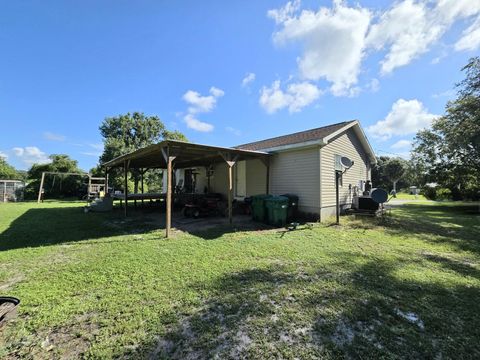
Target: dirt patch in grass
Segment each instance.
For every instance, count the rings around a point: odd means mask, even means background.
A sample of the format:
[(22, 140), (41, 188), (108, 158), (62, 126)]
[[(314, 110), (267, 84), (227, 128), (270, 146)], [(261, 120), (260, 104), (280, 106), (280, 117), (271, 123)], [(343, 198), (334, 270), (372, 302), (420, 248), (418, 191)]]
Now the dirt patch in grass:
[(18, 273), (12, 275), (5, 281), (1, 284), (0, 285), (0, 291), (5, 291), (9, 290), (15, 285), (25, 279), (25, 275), (22, 273)]
[(30, 347), (26, 344), (16, 352), (11, 352), (21, 358), (28, 357), (24, 350), (29, 349), (29, 355), (36, 359), (50, 359), (54, 358), (69, 359), (76, 359), (80, 358), (86, 353), (100, 331), (100, 328), (96, 319), (98, 319), (98, 314), (94, 313), (88, 313), (76, 317), (74, 322), (68, 325), (63, 326), (50, 329), (42, 329), (35, 335), (34, 340), (40, 342), (39, 346), (32, 343)]

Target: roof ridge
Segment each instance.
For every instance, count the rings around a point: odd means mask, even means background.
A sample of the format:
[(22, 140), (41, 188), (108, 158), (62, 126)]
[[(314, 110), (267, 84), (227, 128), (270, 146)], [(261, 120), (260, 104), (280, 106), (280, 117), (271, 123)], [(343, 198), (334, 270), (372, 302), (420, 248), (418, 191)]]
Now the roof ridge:
[(304, 133), (315, 132), (313, 131), (323, 130), (332, 127), (336, 127), (340, 125), (346, 125), (353, 122), (358, 120), (348, 120), (350, 121), (345, 121), (327, 125), (316, 128), (309, 129), (296, 132), (282, 135), (270, 138), (255, 141), (234, 146), (234, 148), (238, 148), (264, 142), (271, 141), (279, 139), (286, 137), (294, 137)]

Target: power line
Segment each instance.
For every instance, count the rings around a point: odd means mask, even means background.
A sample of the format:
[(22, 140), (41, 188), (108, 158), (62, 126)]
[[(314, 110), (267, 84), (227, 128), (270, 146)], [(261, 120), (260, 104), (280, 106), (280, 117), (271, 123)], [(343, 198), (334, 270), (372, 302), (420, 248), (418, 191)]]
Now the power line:
[(379, 152), (391, 155), (394, 155), (398, 157), (404, 158), (405, 154), (402, 154), (390, 152), (378, 149), (375, 149), (375, 152)]

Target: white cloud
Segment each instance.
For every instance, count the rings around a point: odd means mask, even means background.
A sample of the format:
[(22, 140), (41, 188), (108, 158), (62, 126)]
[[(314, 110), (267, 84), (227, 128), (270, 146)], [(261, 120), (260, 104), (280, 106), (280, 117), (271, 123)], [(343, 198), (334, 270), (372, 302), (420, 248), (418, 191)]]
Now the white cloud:
[(438, 39), (442, 33), (442, 27), (430, 21), (427, 17), (429, 10), (425, 3), (411, 0), (405, 0), (397, 3), (380, 17), (380, 21), (376, 24), (372, 25), (367, 38), (367, 45), (378, 50), (388, 47), (387, 54), (382, 61), (381, 71), (384, 74), (391, 72), (396, 68), (410, 63), (412, 60), (428, 50), (428, 46)]
[(411, 147), (412, 143), (410, 140), (400, 140), (398, 141), (392, 145), (391, 144), (391, 148), (395, 150), (408, 149)]
[(210, 89), (210, 93), (216, 98), (224, 96), (224, 91), (220, 89), (215, 87), (211, 87)]
[(463, 31), (462, 36), (455, 44), (455, 50), (460, 51), (472, 51), (476, 50), (480, 48), (480, 15), (473, 24)]
[(445, 91), (433, 94), (432, 97), (433, 98), (437, 99), (438, 98), (444, 98), (442, 97), (450, 98), (454, 97), (456, 95), (456, 91), (452, 89), (450, 89)]
[(380, 88), (380, 83), (378, 79), (374, 78), (373, 78), (367, 86), (367, 87), (370, 91), (374, 93), (378, 91)]
[(26, 147), (14, 147), (12, 150), (15, 156), (26, 165), (30, 166), (34, 164), (43, 164), (51, 162), (46, 153), (42, 152), (38, 147), (32, 146), (28, 146)]
[(299, 9), (301, 4), (300, 0), (293, 0), (295, 1), (290, 1), (285, 4), (286, 5), (279, 9), (273, 9), (268, 11), (267, 14), (269, 17), (274, 19), (277, 24), (280, 24), (285, 22), (289, 20)]
[(255, 73), (249, 73), (243, 78), (242, 83), (242, 87), (245, 87), (255, 80), (256, 76)]
[[(381, 62), (381, 74), (388, 74), (397, 68), (408, 64), (425, 53), (442, 38), (455, 22), (480, 15), (480, 0), (400, 0), (395, 2), (388, 8), (374, 14), (368, 8), (357, 5), (348, 6), (348, 1), (334, 0), (332, 7), (321, 7), (317, 10), (300, 10), (300, 1), (288, 1), (283, 7), (267, 11), (267, 16), (275, 20), (278, 28), (273, 35), (273, 42), (278, 45), (297, 43), (301, 45), (302, 51), (297, 61), (300, 80), (318, 81), (327, 80), (331, 85), (330, 92), (336, 96), (355, 96), (361, 89), (357, 84), (362, 68), (362, 63), (366, 56), (376, 52), (385, 53)], [(454, 46), (455, 50), (474, 50), (480, 48), (480, 20), (478, 19), (463, 32), (461, 37)], [(437, 56), (431, 63), (437, 63), (442, 58)]]
[(183, 100), (192, 105), (188, 110), (193, 113), (196, 112), (206, 112), (211, 111), (214, 107), (217, 99), (213, 96), (201, 96), (197, 91), (188, 90), (183, 96)]
[(281, 84), (279, 80), (273, 82), (270, 87), (262, 87), (259, 102), (266, 112), (271, 114), (283, 108), (288, 108), (289, 112), (299, 112), (301, 109), (315, 101), (322, 93), (320, 89), (315, 85), (308, 82), (294, 83), (289, 85), (285, 91), (280, 88)]
[(239, 130), (235, 128), (228, 126), (224, 129), (227, 131), (237, 136), (241, 136), (242, 134), (243, 133)]
[(95, 151), (87, 151), (81, 152), (79, 153), (85, 155), (89, 156), (100, 157), (102, 154), (104, 149), (104, 145), (101, 143), (90, 143), (86, 145), (94, 150)]
[(213, 130), (214, 126), (213, 125), (199, 120), (192, 114), (187, 114), (184, 118), (185, 121), (187, 125), (187, 127), (197, 131), (204, 132), (209, 132)]
[(2, 158), (6, 160), (8, 159), (8, 155), (4, 152), (0, 151), (0, 158)]
[[(381, 73), (386, 74), (392, 72), (394, 69), (408, 64), (413, 60), (429, 50), (431, 46), (439, 40), (452, 25), (456, 21), (480, 13), (480, 0), (440, 0), (436, 2), (426, 1), (403, 0), (395, 4), (381, 15), (378, 23), (372, 25), (367, 38), (367, 46), (380, 50), (387, 48), (387, 53), (381, 64)], [(470, 44), (473, 40), (465, 40)], [(475, 33), (471, 36), (475, 39)]]
[(298, 4), (289, 2), (285, 7), (278, 10), (270, 10), (267, 14), (283, 27), (273, 35), (275, 44), (282, 44), (292, 41), (299, 41), (304, 47), (303, 53), (297, 61), (300, 73), (302, 78), (315, 81), (325, 79), (332, 83), (331, 90), (335, 96), (352, 95), (350, 88), (357, 83), (362, 60), (364, 56), (365, 39), (371, 17), (370, 11), (364, 8), (345, 6), (343, 2), (336, 0), (332, 9), (323, 7), (317, 11), (303, 10), (299, 15), (295, 14), (298, 8)]
[(187, 114), (184, 116), (184, 120), (187, 125), (187, 127), (197, 131), (205, 132), (209, 132), (214, 129), (213, 125), (201, 121), (197, 119), (196, 114), (200, 113), (204, 113), (211, 112), (215, 108), (218, 98), (224, 96), (224, 91), (218, 88), (212, 86), (209, 91), (211, 95), (203, 96), (197, 92), (192, 90), (188, 90), (182, 97), (184, 101), (191, 105), (188, 107)]
[(101, 151), (103, 151), (104, 147), (104, 144), (100, 143), (90, 143), (87, 145), (94, 149)]
[(43, 133), (43, 137), (47, 140), (54, 141), (64, 141), (66, 140), (66, 136), (59, 134), (53, 133), (51, 132), (47, 131)]
[(422, 103), (416, 99), (410, 100), (398, 99), (392, 106), (392, 108), (384, 120), (380, 120), (375, 124), (368, 127), (367, 130), (375, 137), (385, 140), (390, 138), (395, 135), (404, 135), (416, 133), (419, 130), (430, 126), (433, 119), (437, 117), (437, 115), (429, 113)]

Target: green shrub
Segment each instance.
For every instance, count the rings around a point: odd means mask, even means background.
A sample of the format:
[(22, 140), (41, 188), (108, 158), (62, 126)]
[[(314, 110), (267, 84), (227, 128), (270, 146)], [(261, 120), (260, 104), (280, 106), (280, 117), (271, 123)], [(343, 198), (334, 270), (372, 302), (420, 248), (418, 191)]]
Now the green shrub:
[(425, 186), (421, 189), (420, 194), (422, 195), (429, 200), (436, 200), (437, 198), (437, 191), (435, 187)]
[(450, 189), (446, 188), (439, 188), (437, 189), (436, 190), (436, 194), (437, 200), (451, 200), (452, 198), (452, 192)]

